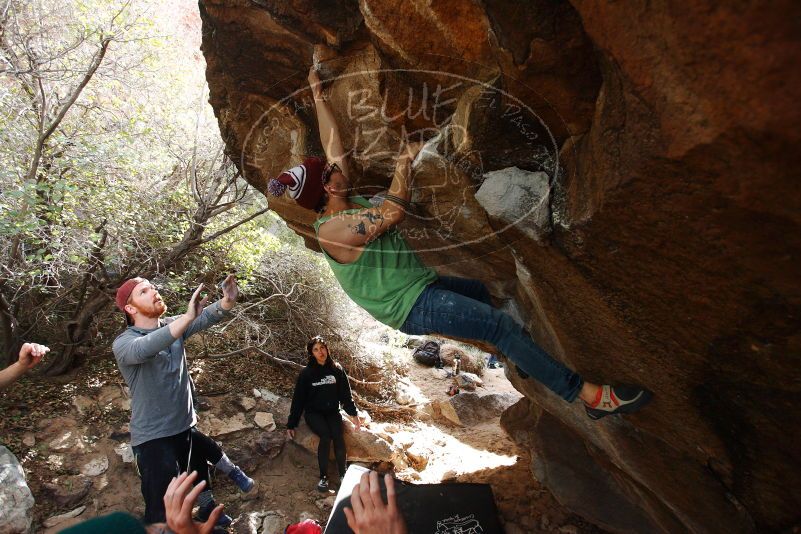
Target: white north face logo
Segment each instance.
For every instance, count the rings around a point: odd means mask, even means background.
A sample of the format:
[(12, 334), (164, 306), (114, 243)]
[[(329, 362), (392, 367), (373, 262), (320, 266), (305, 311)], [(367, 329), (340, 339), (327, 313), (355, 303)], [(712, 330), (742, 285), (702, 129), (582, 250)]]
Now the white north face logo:
[(324, 377), (320, 380), (320, 381), (312, 383), (312, 386), (318, 386), (331, 384), (335, 384), (336, 382), (336, 378), (332, 375), (328, 375)]

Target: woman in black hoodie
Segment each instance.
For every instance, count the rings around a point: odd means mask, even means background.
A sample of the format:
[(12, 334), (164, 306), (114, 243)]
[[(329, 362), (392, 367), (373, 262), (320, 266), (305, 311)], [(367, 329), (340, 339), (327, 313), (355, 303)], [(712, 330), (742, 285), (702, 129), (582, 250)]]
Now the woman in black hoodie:
[(358, 431), (361, 427), (347, 377), (342, 367), (331, 358), (325, 340), (320, 336), (314, 336), (307, 344), (308, 361), (306, 367), (301, 371), (296, 384), (287, 425), (287, 433), (290, 439), (294, 439), (295, 431), (300, 419), (301, 414), (305, 412), (305, 420), (309, 427), (320, 439), (317, 452), (320, 475), (318, 490), (324, 492), (328, 490), (327, 468), (329, 459), (330, 444), (333, 440), (339, 476), (343, 478), (346, 467), (346, 451), (339, 408), (341, 403)]

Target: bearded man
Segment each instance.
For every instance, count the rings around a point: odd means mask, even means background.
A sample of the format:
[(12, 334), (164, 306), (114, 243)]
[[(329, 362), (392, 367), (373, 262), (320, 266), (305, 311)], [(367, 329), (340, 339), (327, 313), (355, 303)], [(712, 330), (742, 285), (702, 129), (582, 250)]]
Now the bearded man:
[[(132, 415), (130, 425), (131, 443), (141, 477), (141, 488), (145, 503), (145, 523), (165, 522), (164, 494), (172, 479), (185, 471), (198, 471), (198, 482), (205, 481), (206, 488), (198, 498), (200, 520), (205, 521), (216, 507), (211, 491), (207, 461), (230, 477), (242, 491), (250, 491), (255, 482), (231, 462), (216, 442), (196, 429), (197, 417), (194, 407), (194, 385), (189, 375), (184, 343), (192, 335), (208, 328), (229, 316), (238, 296), (238, 289), (234, 275), (229, 275), (222, 284), (223, 298), (206, 307), (208, 297), (201, 299), (202, 283), (195, 291), (184, 314), (161, 319), (168, 310), (155, 286), (144, 278), (133, 278), (123, 283), (116, 292), (116, 305), (125, 315), (128, 326), (113, 342), (113, 351), (119, 368), (130, 390)], [(231, 523), (231, 517), (221, 513), (217, 523), (223, 527)]]

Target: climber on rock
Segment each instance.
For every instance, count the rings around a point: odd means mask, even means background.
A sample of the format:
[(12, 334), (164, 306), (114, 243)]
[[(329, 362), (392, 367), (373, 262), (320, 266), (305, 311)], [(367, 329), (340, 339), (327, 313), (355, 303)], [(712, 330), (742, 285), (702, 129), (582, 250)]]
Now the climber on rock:
[(419, 143), (406, 143), (400, 150), (390, 187), (381, 204), (374, 206), (363, 197), (353, 195), (350, 166), (332, 113), (324, 97), (319, 77), (313, 66), (308, 78), (316, 109), (321, 140), (327, 158), (306, 158), (303, 163), (270, 180), (268, 190), (278, 197), (285, 191), (302, 207), (313, 210), (320, 215), (313, 225), (325, 257), (340, 285), (350, 298), (378, 320), (409, 335), (438, 335), (491, 344), (516, 365), (523, 376), (531, 376), (569, 403), (580, 397), (590, 419), (599, 419), (608, 415), (636, 412), (650, 400), (652, 393), (641, 387), (600, 385), (588, 382), (544, 351), (514, 319), (493, 307), (488, 289), (480, 281), (441, 276), (421, 262), (397, 229), (410, 207), (411, 165), (423, 145)]

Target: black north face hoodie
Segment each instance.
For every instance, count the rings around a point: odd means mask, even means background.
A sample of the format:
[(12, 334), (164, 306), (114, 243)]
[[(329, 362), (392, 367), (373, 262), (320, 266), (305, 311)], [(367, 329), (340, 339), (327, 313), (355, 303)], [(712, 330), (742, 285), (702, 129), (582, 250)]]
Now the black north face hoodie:
[(351, 390), (345, 373), (339, 364), (321, 366), (314, 360), (301, 371), (295, 387), (289, 416), (287, 424), (287, 429), (293, 429), (297, 427), (303, 411), (316, 412), (326, 414), (336, 413), (341, 403), (347, 414), (353, 416), (357, 415), (357, 410), (352, 398)]

